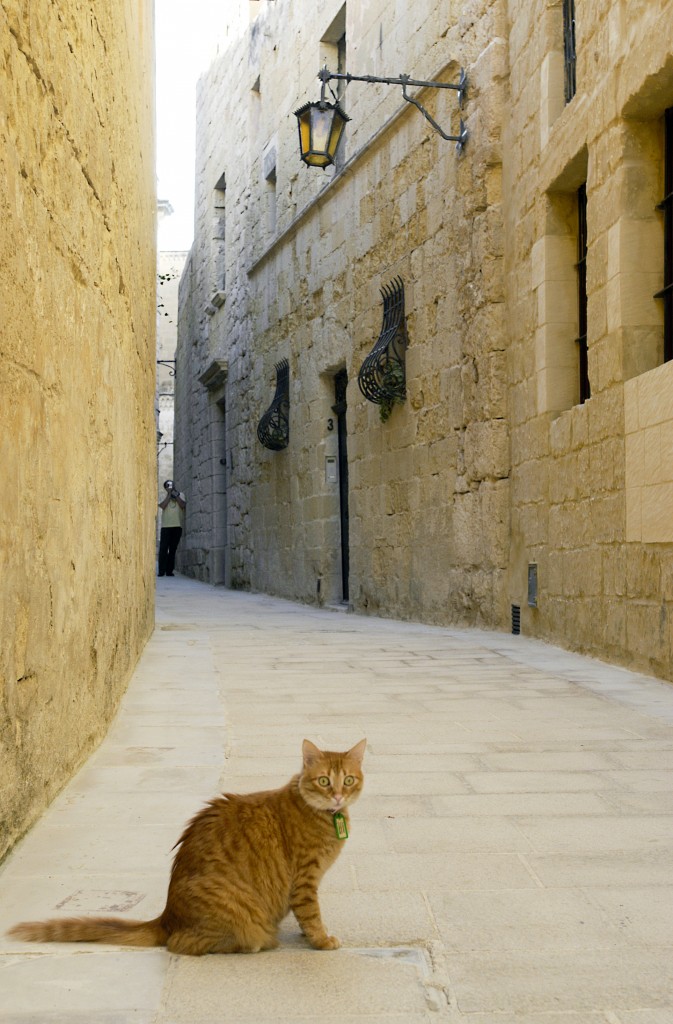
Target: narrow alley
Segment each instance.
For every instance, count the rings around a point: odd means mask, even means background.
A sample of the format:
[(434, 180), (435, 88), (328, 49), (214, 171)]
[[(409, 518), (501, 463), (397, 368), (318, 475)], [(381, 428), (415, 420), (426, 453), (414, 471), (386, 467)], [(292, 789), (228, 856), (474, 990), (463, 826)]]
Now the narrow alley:
[[(159, 581), (156, 626), (106, 740), (0, 868), (0, 1020), (6, 1024), (265, 1024), (446, 1021), (459, 1024), (671, 1024), (673, 1016), (673, 686), (518, 636), (429, 626), (317, 610), (260, 595), (227, 591), (178, 577)], [(292, 918), (284, 921), (280, 949), (251, 956), (177, 957), (163, 950), (79, 945), (28, 945), (6, 938), (5, 931), (19, 920), (106, 913), (149, 919), (161, 912), (174, 845), (186, 820), (221, 789), (244, 791), (280, 786), (299, 769), (302, 738), (332, 749), (345, 749), (367, 736), (365, 793), (352, 810), (352, 837), (320, 889), (324, 920), (343, 945), (336, 953), (309, 950)]]

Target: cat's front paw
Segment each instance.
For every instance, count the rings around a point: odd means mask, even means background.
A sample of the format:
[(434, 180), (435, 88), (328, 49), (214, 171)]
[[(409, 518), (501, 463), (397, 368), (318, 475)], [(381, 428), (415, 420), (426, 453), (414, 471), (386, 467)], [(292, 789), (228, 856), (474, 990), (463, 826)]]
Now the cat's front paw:
[(340, 948), (341, 944), (339, 939), (334, 936), (326, 935), (322, 937), (314, 940), (310, 940), (312, 945), (315, 949), (326, 950), (332, 950)]

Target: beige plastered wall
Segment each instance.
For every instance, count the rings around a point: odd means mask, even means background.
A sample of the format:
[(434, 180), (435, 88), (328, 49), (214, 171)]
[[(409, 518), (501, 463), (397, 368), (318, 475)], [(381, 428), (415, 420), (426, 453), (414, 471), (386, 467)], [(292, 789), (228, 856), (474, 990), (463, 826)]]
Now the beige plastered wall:
[(0, 5), (0, 40), (3, 84), (0, 96), (0, 308), (0, 431), (3, 507), (0, 530), (0, 858), (44, 808), (105, 732), (152, 627), (155, 494), (154, 362), (155, 356), (155, 201), (153, 123), (153, 12), (151, 2), (128, 0), (112, 5), (4, 1)]

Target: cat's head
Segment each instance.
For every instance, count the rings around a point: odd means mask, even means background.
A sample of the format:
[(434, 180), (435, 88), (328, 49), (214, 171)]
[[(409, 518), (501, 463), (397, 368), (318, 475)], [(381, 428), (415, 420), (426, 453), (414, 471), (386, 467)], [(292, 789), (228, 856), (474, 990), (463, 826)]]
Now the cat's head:
[(364, 779), (362, 769), (362, 761), (366, 746), (366, 738), (347, 751), (341, 753), (321, 750), (306, 738), (302, 745), (303, 767), (299, 782), (300, 791), (306, 803), (317, 810), (335, 813), (344, 809), (358, 797), (362, 789)]

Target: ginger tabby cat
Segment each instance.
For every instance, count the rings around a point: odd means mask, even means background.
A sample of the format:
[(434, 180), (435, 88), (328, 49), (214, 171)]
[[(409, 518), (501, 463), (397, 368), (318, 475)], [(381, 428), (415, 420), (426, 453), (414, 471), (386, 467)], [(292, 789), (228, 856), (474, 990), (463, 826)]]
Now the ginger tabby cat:
[(8, 935), (27, 941), (98, 942), (135, 946), (165, 946), (173, 953), (200, 955), (208, 953), (248, 953), (277, 947), (277, 927), (291, 909), (310, 944), (317, 949), (337, 949), (340, 941), (325, 931), (316, 892), (323, 875), (336, 859), (347, 835), (348, 807), (360, 794), (363, 783), (362, 764), (366, 739), (344, 753), (322, 751), (308, 740), (303, 740), (303, 770), (280, 789), (243, 795), (226, 793), (212, 801), (192, 819), (181, 836), (172, 869), (165, 909), (158, 918), (145, 922), (114, 918), (70, 918), (17, 924)]

